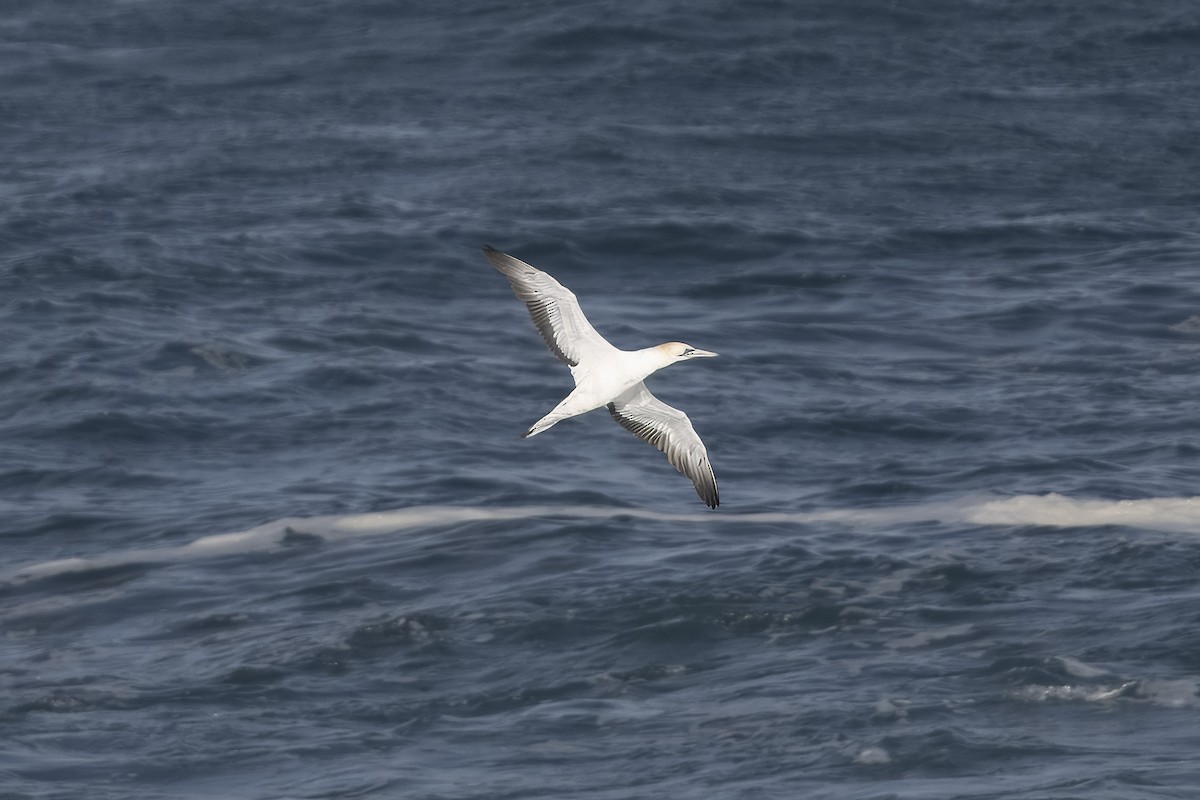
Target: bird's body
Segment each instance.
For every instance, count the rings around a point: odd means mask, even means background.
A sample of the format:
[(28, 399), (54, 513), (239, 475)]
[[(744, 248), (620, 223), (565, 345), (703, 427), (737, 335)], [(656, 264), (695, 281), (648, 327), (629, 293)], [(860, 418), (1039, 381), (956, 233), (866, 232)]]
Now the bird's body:
[(577, 386), (556, 408), (532, 426), (528, 435), (535, 435), (549, 428), (558, 421), (606, 406), (623, 393), (639, 384), (651, 374), (675, 360), (655, 347), (636, 351), (624, 351), (613, 348), (611, 352), (598, 352), (570, 369)]
[(717, 486), (706, 449), (685, 414), (653, 397), (643, 382), (650, 374), (679, 361), (717, 355), (677, 341), (629, 352), (614, 347), (593, 328), (581, 310), (575, 295), (546, 273), (488, 246), (483, 251), (495, 268), (507, 277), (517, 297), (526, 303), (535, 324), (553, 353), (569, 366), (576, 385), (574, 390), (549, 413), (536, 422), (523, 436), (535, 436), (563, 420), (606, 406), (617, 423), (659, 448), (677, 469), (691, 478), (701, 499), (713, 509), (720, 505)]

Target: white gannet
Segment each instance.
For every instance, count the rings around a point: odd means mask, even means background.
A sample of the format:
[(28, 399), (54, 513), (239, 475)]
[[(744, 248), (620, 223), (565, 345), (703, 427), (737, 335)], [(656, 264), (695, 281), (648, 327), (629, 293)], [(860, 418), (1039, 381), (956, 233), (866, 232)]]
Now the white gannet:
[(660, 401), (645, 387), (644, 379), (658, 370), (677, 362), (718, 355), (680, 342), (671, 342), (635, 351), (619, 350), (602, 337), (586, 319), (574, 294), (547, 273), (487, 245), (482, 250), (492, 265), (508, 279), (516, 296), (526, 304), (535, 325), (552, 352), (569, 366), (577, 387), (549, 413), (536, 422), (522, 437), (535, 436), (561, 421), (604, 406), (621, 426), (658, 448), (679, 471), (691, 479), (700, 498), (714, 510), (719, 504), (717, 484), (705, 447), (685, 413)]

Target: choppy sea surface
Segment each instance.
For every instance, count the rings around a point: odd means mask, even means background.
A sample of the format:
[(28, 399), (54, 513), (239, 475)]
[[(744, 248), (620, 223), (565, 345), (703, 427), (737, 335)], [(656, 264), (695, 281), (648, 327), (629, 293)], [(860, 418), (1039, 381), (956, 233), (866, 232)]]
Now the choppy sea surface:
[[(1195, 797), (1200, 781), (1200, 187), (1200, 29), (1191, 2), (585, 2), (240, 2), (11, 0), (0, 14), (0, 798), (782, 798), (1104, 800)], [(651, 389), (688, 413), (707, 445), (721, 486), (721, 509), (710, 512), (660, 454), (596, 412), (524, 441), (516, 438), (572, 386), (503, 280), (480, 254), (488, 243), (546, 269), (575, 291), (597, 329), (625, 349), (678, 339), (721, 354), (652, 376)]]

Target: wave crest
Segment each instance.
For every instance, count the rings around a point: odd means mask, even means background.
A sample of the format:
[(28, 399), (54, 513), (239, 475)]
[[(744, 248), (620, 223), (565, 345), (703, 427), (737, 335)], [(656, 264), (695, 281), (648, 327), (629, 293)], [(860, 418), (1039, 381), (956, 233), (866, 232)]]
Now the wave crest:
[(1096, 527), (1113, 526), (1181, 533), (1200, 533), (1200, 497), (1123, 500), (1076, 499), (1053, 493), (1044, 495), (1019, 495), (1003, 498), (971, 496), (948, 501), (888, 507), (803, 512), (675, 513), (605, 506), (528, 506), (498, 507), (417, 506), (404, 509), (352, 515), (285, 518), (241, 531), (207, 536), (177, 547), (137, 549), (86, 558), (69, 558), (27, 565), (0, 572), (0, 583), (16, 583), (66, 573), (110, 568), (135, 563), (159, 563), (275, 549), (294, 542), (298, 536), (330, 541), (474, 522), (507, 521), (552, 517), (596, 520), (626, 518), (676, 522), (733, 524), (830, 523), (872, 528), (928, 521), (986, 526)]

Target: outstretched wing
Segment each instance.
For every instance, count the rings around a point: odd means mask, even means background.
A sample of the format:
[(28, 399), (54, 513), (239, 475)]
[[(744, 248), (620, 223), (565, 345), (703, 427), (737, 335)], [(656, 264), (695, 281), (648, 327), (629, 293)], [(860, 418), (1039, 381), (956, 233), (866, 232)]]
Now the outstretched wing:
[(620, 425), (664, 452), (672, 465), (692, 480), (698, 495), (711, 509), (719, 505), (717, 482), (704, 445), (685, 413), (660, 401), (646, 387), (644, 383), (639, 383), (619, 396), (606, 407)]
[(570, 366), (574, 367), (591, 352), (610, 352), (616, 349), (595, 330), (584, 315), (574, 294), (548, 274), (528, 264), (486, 245), (482, 250), (493, 266), (507, 278), (516, 296), (525, 303), (536, 327), (553, 353)]

